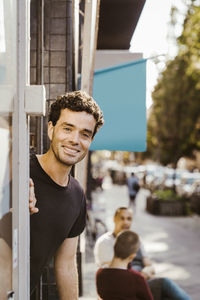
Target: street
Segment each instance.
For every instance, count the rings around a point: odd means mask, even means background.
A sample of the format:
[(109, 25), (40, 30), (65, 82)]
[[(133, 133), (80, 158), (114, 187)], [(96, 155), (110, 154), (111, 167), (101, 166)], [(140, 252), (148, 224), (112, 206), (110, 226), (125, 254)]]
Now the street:
[[(196, 215), (188, 217), (160, 217), (151, 215), (145, 211), (146, 201), (146, 197), (149, 193), (147, 190), (141, 189), (138, 194), (136, 201), (136, 209), (134, 214), (132, 230), (136, 231), (141, 237), (148, 255), (153, 260), (156, 270), (157, 277), (168, 277), (176, 282), (190, 295), (193, 300), (199, 300), (200, 294), (200, 217)], [(108, 177), (104, 180), (103, 191), (98, 190), (93, 193), (93, 207), (94, 215), (105, 222), (108, 230), (113, 230), (113, 215), (116, 209), (120, 206), (127, 206), (129, 200), (128, 195), (128, 191), (126, 186), (113, 185)], [(95, 277), (96, 267), (94, 263), (93, 249), (87, 247), (85, 258), (85, 263), (83, 263), (83, 290), (84, 296), (80, 298), (81, 300), (97, 299), (95, 285)]]

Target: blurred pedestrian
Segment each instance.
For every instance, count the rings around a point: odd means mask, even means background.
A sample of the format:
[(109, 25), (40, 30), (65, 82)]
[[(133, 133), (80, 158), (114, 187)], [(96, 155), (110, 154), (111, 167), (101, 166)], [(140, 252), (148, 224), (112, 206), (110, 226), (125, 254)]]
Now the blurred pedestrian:
[(135, 205), (136, 197), (138, 192), (140, 188), (139, 181), (137, 177), (135, 176), (134, 172), (132, 172), (130, 177), (128, 177), (127, 182), (129, 196), (130, 202), (129, 204), (131, 205), (131, 204)]

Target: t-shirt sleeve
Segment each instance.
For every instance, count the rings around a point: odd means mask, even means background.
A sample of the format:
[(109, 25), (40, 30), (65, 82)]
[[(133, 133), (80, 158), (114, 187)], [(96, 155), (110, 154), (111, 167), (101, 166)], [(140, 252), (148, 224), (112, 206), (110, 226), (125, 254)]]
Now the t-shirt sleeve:
[(148, 285), (147, 284), (146, 280), (141, 276), (143, 275), (138, 274), (137, 281), (138, 281), (137, 286), (138, 287), (137, 291), (137, 295), (140, 300), (153, 300), (153, 297), (150, 290)]
[(72, 227), (68, 236), (70, 238), (78, 236), (82, 233), (86, 225), (86, 201), (84, 193), (83, 195), (81, 205), (81, 207), (79, 215), (76, 220)]
[(95, 263), (100, 267), (104, 267), (108, 265), (111, 261), (113, 257), (114, 252), (113, 251), (113, 244), (109, 240), (105, 240), (103, 239), (104, 235), (97, 240), (97, 241), (95, 245), (94, 250)]

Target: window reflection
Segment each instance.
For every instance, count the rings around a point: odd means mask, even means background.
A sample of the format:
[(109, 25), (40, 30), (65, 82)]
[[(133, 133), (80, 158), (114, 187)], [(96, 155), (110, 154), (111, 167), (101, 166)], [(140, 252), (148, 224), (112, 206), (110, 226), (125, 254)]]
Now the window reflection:
[(0, 84), (9, 85), (15, 85), (16, 79), (16, 5), (16, 1), (8, 0), (0, 0)]
[(11, 288), (12, 261), (12, 226), (11, 203), (11, 117), (4, 117), (0, 116), (0, 137), (1, 145), (0, 160), (1, 164), (0, 171), (0, 299), (7, 299), (7, 293)]

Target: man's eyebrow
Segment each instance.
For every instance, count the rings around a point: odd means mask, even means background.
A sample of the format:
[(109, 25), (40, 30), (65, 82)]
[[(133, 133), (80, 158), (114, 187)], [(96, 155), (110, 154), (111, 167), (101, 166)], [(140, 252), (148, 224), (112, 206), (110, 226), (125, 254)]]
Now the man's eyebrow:
[(65, 126), (75, 127), (73, 124), (65, 122), (64, 122), (60, 125)]

